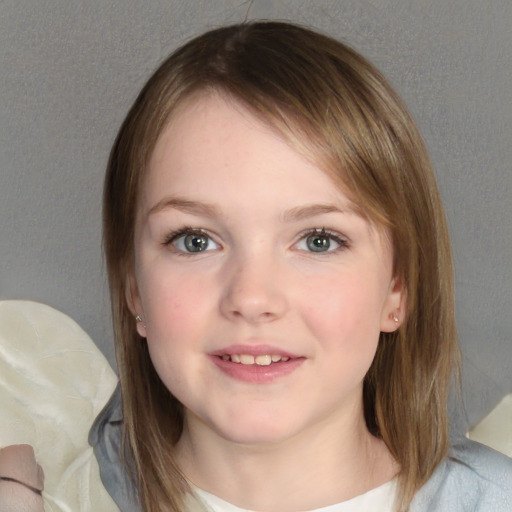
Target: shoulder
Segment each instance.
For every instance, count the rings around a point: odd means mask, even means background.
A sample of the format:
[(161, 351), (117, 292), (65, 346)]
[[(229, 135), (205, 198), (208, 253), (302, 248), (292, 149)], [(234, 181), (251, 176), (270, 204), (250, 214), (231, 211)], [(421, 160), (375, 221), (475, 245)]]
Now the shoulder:
[(512, 512), (512, 460), (504, 455), (480, 444), (465, 439), (454, 444), (448, 457), (436, 470), (429, 481), (419, 490), (411, 506), (411, 512), (433, 512), (437, 511), (450, 512)]
[(450, 460), (457, 466), (462, 465), (466, 467), (476, 479), (483, 480), (491, 484), (500, 486), (500, 482), (507, 483), (507, 490), (512, 493), (512, 459), (501, 453), (479, 443), (465, 439), (453, 446)]

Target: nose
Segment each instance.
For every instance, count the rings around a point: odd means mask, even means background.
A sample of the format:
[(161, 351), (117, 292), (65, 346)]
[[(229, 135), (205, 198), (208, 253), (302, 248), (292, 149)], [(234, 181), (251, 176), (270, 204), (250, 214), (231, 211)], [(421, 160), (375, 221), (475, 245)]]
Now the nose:
[(245, 259), (230, 265), (229, 275), (225, 276), (220, 304), (220, 308), (223, 315), (231, 320), (242, 321), (252, 324), (268, 323), (281, 318), (286, 312), (288, 308), (288, 302), (286, 289), (278, 263), (274, 260), (266, 261), (254, 257)]

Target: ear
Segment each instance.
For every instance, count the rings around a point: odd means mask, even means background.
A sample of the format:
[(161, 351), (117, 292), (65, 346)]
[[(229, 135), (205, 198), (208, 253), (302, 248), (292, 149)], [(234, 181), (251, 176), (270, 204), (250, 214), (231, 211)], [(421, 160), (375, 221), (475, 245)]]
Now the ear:
[(393, 332), (397, 330), (404, 321), (406, 316), (406, 310), (405, 289), (401, 278), (396, 277), (392, 279), (386, 300), (382, 311), (381, 324), (380, 328), (381, 332)]
[[(126, 281), (125, 294), (128, 307), (134, 318), (134, 322), (136, 322), (136, 328), (139, 335), (144, 338), (147, 338), (146, 326), (144, 318), (145, 318), (140, 299), (137, 285), (135, 277), (131, 271)], [(137, 320), (138, 317), (142, 320)]]

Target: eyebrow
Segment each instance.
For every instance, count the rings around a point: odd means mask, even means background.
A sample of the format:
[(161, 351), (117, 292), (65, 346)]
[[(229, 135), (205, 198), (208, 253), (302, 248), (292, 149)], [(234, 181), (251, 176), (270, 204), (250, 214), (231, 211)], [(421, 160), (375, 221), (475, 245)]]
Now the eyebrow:
[[(187, 213), (200, 216), (215, 217), (221, 217), (221, 210), (216, 206), (211, 204), (177, 197), (166, 197), (155, 204), (148, 212), (148, 216), (158, 213), (166, 209), (175, 209)], [(291, 222), (298, 221), (319, 215), (331, 213), (339, 213), (343, 214), (350, 213), (354, 213), (353, 208), (347, 207), (341, 208), (333, 204), (315, 204), (295, 207), (285, 211), (281, 216), (282, 222)]]
[(201, 202), (175, 197), (167, 197), (156, 203), (148, 212), (148, 216), (170, 208), (197, 215), (213, 217), (220, 215), (220, 211), (216, 206)]
[(341, 208), (333, 204), (314, 204), (312, 205), (302, 206), (293, 208), (284, 212), (282, 218), (284, 222), (298, 221), (300, 220), (319, 215), (331, 213), (352, 213), (355, 211), (349, 207)]

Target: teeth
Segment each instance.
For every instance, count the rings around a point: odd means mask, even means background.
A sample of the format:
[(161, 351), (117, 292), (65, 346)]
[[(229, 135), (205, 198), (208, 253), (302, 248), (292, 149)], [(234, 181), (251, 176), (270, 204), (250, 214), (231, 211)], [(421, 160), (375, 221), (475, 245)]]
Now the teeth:
[(289, 357), (276, 354), (271, 355), (269, 354), (255, 356), (248, 354), (238, 354), (228, 355), (226, 354), (221, 356), (223, 360), (227, 361), (231, 360), (231, 362), (244, 364), (245, 365), (252, 365), (267, 366), (273, 363), (281, 362), (285, 362), (289, 360)]
[(255, 360), (254, 356), (250, 355), (243, 354), (241, 355), (240, 356), (240, 362), (245, 365), (253, 365), (255, 361)]
[(269, 355), (258, 355), (255, 359), (255, 363), (258, 365), (265, 366), (270, 365), (272, 362), (271, 356)]

